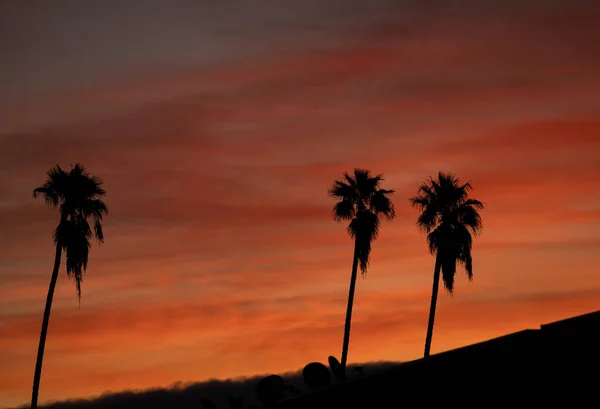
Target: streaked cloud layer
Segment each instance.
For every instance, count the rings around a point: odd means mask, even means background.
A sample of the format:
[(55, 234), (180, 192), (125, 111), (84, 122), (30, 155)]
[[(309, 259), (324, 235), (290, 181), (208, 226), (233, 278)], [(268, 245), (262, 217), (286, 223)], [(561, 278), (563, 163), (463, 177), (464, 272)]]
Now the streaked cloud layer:
[[(297, 369), (307, 362), (340, 352), (352, 246), (343, 226), (331, 221), (331, 202), (324, 193), (334, 178), (358, 165), (386, 174), (385, 186), (396, 190), (397, 219), (384, 225), (366, 280), (359, 279), (349, 360), (409, 360), (422, 354), (433, 263), (422, 236), (413, 228), (416, 215), (407, 200), (426, 176), (447, 169), (472, 182), (475, 197), (486, 203), (483, 235), (474, 245), (474, 283), (460, 275), (454, 298), (441, 293), (433, 349), (439, 351), (600, 308), (600, 177), (600, 60), (598, 53), (600, 8), (591, 1), (454, 2), (376, 1), (341, 8), (341, 2), (305, 2), (291, 10), (267, 0), (253, 8), (241, 1), (209, 6), (204, 2), (150, 2), (144, 10), (109, 2), (85, 10), (71, 2), (6, 2), (0, 15), (13, 18), (0, 44), (12, 58), (0, 68), (0, 85), (8, 91), (0, 101), (0, 282), (0, 406), (27, 402), (52, 258), (51, 234), (58, 217), (30, 196), (50, 166), (80, 161), (105, 180), (111, 213), (106, 222), (106, 244), (93, 248), (80, 311), (72, 283), (61, 275), (52, 314), (41, 391), (42, 401), (92, 395), (108, 390), (168, 385), (174, 382), (233, 377)], [(49, 28), (42, 36), (31, 26)]]

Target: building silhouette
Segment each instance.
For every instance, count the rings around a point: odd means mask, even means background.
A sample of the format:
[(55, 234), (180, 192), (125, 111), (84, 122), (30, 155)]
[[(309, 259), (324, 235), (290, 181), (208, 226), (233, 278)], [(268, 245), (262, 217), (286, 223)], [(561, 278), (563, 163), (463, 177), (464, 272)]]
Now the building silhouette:
[(600, 311), (543, 325), (538, 329), (528, 329), (472, 345), (433, 355), (428, 358), (409, 362), (372, 376), (338, 384), (329, 388), (279, 403), (275, 406), (282, 409), (311, 408), (428, 408), (434, 405), (452, 405), (477, 408), (508, 407), (539, 407), (549, 405), (570, 408), (600, 407)]

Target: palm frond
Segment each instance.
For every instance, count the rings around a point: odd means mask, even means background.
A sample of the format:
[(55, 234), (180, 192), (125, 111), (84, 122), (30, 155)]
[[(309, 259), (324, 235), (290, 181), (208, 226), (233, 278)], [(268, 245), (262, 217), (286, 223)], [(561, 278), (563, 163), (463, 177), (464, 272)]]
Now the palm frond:
[(472, 262), (471, 248), (465, 248), (460, 250), (458, 255), (456, 259), (458, 263), (464, 266), (466, 275), (470, 282), (473, 278)]
[(428, 199), (430, 203), (434, 203), (437, 199), (437, 193), (434, 187), (435, 180), (434, 182), (431, 178), (429, 182), (425, 182), (424, 184), (420, 186), (418, 192), (421, 197), (424, 197)]
[(422, 210), (427, 207), (430, 203), (430, 199), (426, 196), (416, 196), (409, 199), (411, 206), (419, 210)]
[(370, 170), (356, 168), (352, 176), (346, 172), (343, 174), (345, 181), (336, 180), (327, 193), (338, 201), (333, 208), (333, 217), (335, 221), (350, 220), (347, 231), (351, 238), (356, 239), (358, 256), (361, 272), (366, 274), (370, 259), (371, 243), (378, 237), (380, 224), (380, 215), (391, 221), (395, 216), (395, 208), (389, 196), (395, 192), (392, 190), (380, 189), (379, 184), (383, 179), (383, 175), (379, 174), (372, 177)]
[(427, 206), (422, 212), (419, 216), (416, 223), (419, 231), (427, 233), (431, 232), (435, 227), (438, 223), (439, 214), (437, 210), (434, 206)]
[(441, 245), (440, 246), (441, 238), (440, 230), (441, 229), (437, 228), (428, 233), (427, 238), (428, 249), (431, 255), (436, 255), (437, 252)]
[(57, 207), (60, 203), (62, 198), (62, 193), (66, 187), (68, 174), (61, 169), (59, 165), (57, 165), (47, 171), (47, 179), (43, 185), (33, 190), (33, 197), (36, 198), (40, 195), (42, 195), (46, 204), (53, 207)]
[(483, 203), (475, 199), (469, 198), (469, 191), (473, 189), (470, 183), (461, 183), (459, 178), (451, 173), (438, 172), (437, 180), (431, 177), (419, 188), (417, 196), (411, 199), (411, 204), (420, 211), (417, 221), (418, 230), (426, 232), (429, 252), (438, 256), (441, 264), (442, 278), (445, 287), (451, 294), (454, 288), (454, 279), (456, 272), (457, 264), (464, 265), (468, 278), (473, 279), (471, 248), (473, 239), (471, 234), (478, 235), (482, 228), (482, 220), (478, 211), (484, 208)]
[(379, 184), (383, 179), (383, 176), (380, 174), (372, 176), (369, 170), (359, 169), (355, 169), (354, 171), (356, 183), (356, 187), (359, 195), (367, 201), (368, 201), (376, 191)]
[(468, 199), (461, 205), (464, 206), (471, 206), (479, 210), (485, 209), (484, 208), (484, 204), (478, 200), (474, 199)]
[[(81, 296), (81, 284), (83, 275), (87, 268), (92, 235), (101, 243), (104, 239), (102, 224), (103, 217), (109, 212), (106, 204), (101, 198), (106, 194), (102, 186), (103, 182), (100, 178), (90, 175), (81, 164), (76, 163), (69, 172), (65, 172), (57, 165), (47, 172), (47, 179), (44, 185), (34, 189), (34, 198), (42, 194), (47, 204), (60, 208), (61, 216), (61, 221), (53, 233), (53, 238), (66, 254), (66, 270), (68, 276), (74, 278), (79, 299)], [(93, 221), (93, 232), (87, 219)]]
[(425, 233), (430, 233), (435, 227), (438, 222), (438, 216), (442, 211), (438, 198), (438, 192), (435, 186), (437, 186), (434, 180), (430, 177), (429, 181), (425, 182), (419, 187), (417, 196), (411, 198), (410, 201), (412, 207), (417, 209), (421, 212), (416, 223), (418, 230)]
[(431, 178), (429, 184), (430, 182), (431, 188), (430, 188), (435, 194), (436, 199), (438, 197), (443, 193), (442, 189), (441, 185), (442, 187), (443, 180), (439, 180), (437, 181)]
[(60, 244), (66, 255), (66, 270), (68, 277), (74, 277), (79, 298), (81, 294), (81, 283), (83, 275), (87, 268), (89, 253), (91, 246), (90, 239), (92, 232), (86, 219), (79, 214), (75, 214), (73, 217), (63, 221), (57, 228), (54, 233), (55, 242)]
[(394, 190), (377, 189), (372, 196), (369, 204), (370, 210), (376, 214), (380, 214), (384, 216), (387, 220), (392, 220), (395, 216), (395, 208), (389, 196), (394, 193)]
[(82, 203), (81, 208), (82, 214), (87, 218), (89, 217), (96, 218), (102, 221), (103, 215), (108, 214), (108, 209), (106, 204), (102, 200), (98, 199), (90, 199)]
[[(471, 204), (467, 204), (466, 202), (455, 210), (456, 214), (456, 218), (458, 225), (463, 225), (468, 228), (472, 231), (475, 236), (479, 235), (483, 227), (481, 217), (477, 209)], [(484, 208), (483, 207), (482, 203), (480, 208)], [(480, 202), (474, 201), (478, 203)]]
[(364, 182), (372, 177), (371, 174), (370, 170), (358, 168), (355, 168), (353, 172), (354, 177), (350, 177), (348, 173), (344, 173), (344, 174), (347, 179), (349, 178), (353, 180), (354, 185), (358, 188), (360, 184)]
[(99, 245), (103, 243), (104, 241), (104, 237), (102, 225), (100, 219), (96, 219), (94, 222), (94, 235), (97, 240)]
[(356, 185), (356, 179), (351, 176), (348, 172), (344, 172), (343, 175), (344, 179), (345, 179), (349, 187), (350, 187), (354, 190), (356, 190), (357, 186)]
[(333, 217), (335, 221), (347, 220), (351, 220), (355, 215), (355, 209), (354, 204), (351, 200), (347, 199), (343, 199), (334, 205), (333, 210)]
[(449, 293), (452, 294), (454, 289), (454, 281), (455, 277), (457, 260), (455, 256), (450, 254), (439, 253), (444, 254), (441, 259), (441, 266), (442, 278), (444, 286)]
[(52, 187), (44, 185), (37, 188), (33, 190), (33, 197), (36, 198), (40, 195), (42, 195), (46, 204), (53, 207), (57, 207), (60, 201), (60, 198), (58, 194)]
[(351, 236), (356, 238), (358, 247), (358, 256), (361, 272), (365, 275), (370, 261), (371, 247), (371, 243), (379, 236), (380, 221), (378, 216), (374, 213), (368, 210), (364, 210), (358, 214), (356, 218), (353, 219), (348, 227), (349, 232)]
[(354, 201), (357, 195), (356, 188), (348, 184), (341, 181), (335, 180), (332, 187), (328, 191), (328, 195), (336, 199), (348, 199)]

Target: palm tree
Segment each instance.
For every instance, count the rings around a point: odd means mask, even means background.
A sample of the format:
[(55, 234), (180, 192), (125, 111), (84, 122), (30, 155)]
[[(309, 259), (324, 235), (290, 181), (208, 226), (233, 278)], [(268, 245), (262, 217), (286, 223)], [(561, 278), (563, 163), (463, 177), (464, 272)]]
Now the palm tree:
[(355, 169), (353, 176), (344, 171), (344, 180), (340, 181), (336, 180), (327, 193), (338, 201), (333, 208), (333, 217), (335, 221), (350, 220), (347, 231), (354, 240), (354, 253), (345, 324), (341, 363), (343, 374), (346, 367), (350, 333), (351, 320), (358, 265), (360, 264), (361, 274), (366, 274), (370, 259), (371, 244), (378, 236), (380, 224), (380, 215), (391, 221), (395, 215), (394, 206), (389, 197), (394, 191), (382, 189), (378, 186), (384, 177), (380, 174), (372, 176), (369, 170)]
[[(66, 271), (68, 276), (75, 279), (76, 288), (79, 300), (81, 296), (81, 283), (83, 274), (87, 268), (89, 251), (91, 247), (90, 239), (95, 236), (99, 243), (103, 242), (102, 218), (108, 213), (107, 205), (100, 199), (105, 195), (105, 190), (101, 187), (103, 182), (98, 177), (89, 175), (82, 165), (77, 164), (69, 171), (64, 171), (58, 165), (47, 172), (47, 178), (44, 184), (33, 191), (34, 198), (41, 194), (47, 205), (58, 208), (60, 212), (60, 220), (53, 235), (56, 250), (54, 264), (46, 301), (35, 368), (31, 405), (31, 409), (37, 409), (38, 394), (46, 337), (54, 291), (57, 280), (63, 249), (66, 255)], [(93, 220), (93, 232), (87, 220)]]
[(432, 293), (424, 354), (427, 358), (430, 354), (440, 277), (440, 271), (445, 287), (449, 293), (453, 293), (457, 262), (464, 265), (468, 277), (471, 281), (473, 275), (471, 254), (472, 244), (472, 234), (477, 236), (483, 227), (479, 211), (485, 206), (479, 201), (468, 197), (468, 193), (472, 188), (469, 183), (461, 184), (459, 178), (452, 174), (439, 172), (437, 181), (431, 178), (419, 188), (417, 196), (410, 199), (412, 206), (419, 209), (421, 213), (417, 220), (417, 225), (420, 231), (427, 233), (427, 239), (430, 253), (436, 256), (435, 263)]

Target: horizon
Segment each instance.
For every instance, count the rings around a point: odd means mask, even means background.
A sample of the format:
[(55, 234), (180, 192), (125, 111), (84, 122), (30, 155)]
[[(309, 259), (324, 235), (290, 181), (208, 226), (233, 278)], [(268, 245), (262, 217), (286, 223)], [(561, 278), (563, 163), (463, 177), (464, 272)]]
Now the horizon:
[[(274, 374), (264, 373), (250, 376), (224, 379), (211, 378), (200, 382), (182, 382), (178, 381), (166, 386), (152, 387), (142, 389), (112, 390), (84, 398), (74, 398), (57, 401), (46, 402), (40, 408), (57, 409), (72, 409), (89, 407), (95, 409), (118, 406), (127, 407), (146, 396), (152, 401), (151, 396), (161, 396), (161, 400), (169, 399), (171, 404), (186, 395), (193, 402), (200, 398), (207, 399), (218, 407), (225, 407), (229, 404), (226, 399), (228, 395), (243, 401), (245, 405), (261, 405), (256, 395), (255, 388), (258, 382), (265, 377)], [(291, 387), (293, 391), (287, 394), (283, 400), (294, 400), (299, 397), (306, 397), (340, 385), (341, 381), (335, 377), (330, 366), (328, 368), (332, 377), (331, 384), (323, 388), (312, 389), (303, 381), (302, 368), (275, 374), (282, 377), (287, 388)], [(396, 361), (382, 361), (351, 363), (348, 368), (359, 367), (361, 373), (349, 371), (348, 380), (352, 382), (386, 373), (390, 370), (397, 369), (404, 364), (413, 364), (420, 361), (426, 363), (426, 358), (421, 357), (414, 360), (402, 362)], [(523, 328), (517, 331), (468, 345), (463, 345), (450, 350), (437, 352), (442, 356), (455, 353), (481, 345), (533, 331), (543, 331), (545, 326), (552, 325), (594, 316), (598, 317), (600, 310), (585, 313), (577, 316), (563, 317), (557, 321), (541, 323), (535, 328)], [(24, 406), (17, 406), (3, 409), (19, 409)], [(185, 407), (189, 406), (190, 402), (185, 402)]]
[(77, 161), (103, 180), (110, 213), (104, 221), (105, 244), (92, 246), (79, 309), (75, 286), (61, 266), (51, 314), (40, 391), (40, 403), (97, 396), (109, 390), (118, 391), (294, 371), (313, 361), (325, 362), (328, 355), (340, 356), (353, 246), (344, 223), (334, 222), (327, 188), (346, 171), (361, 167), (384, 176), (381, 187), (395, 190), (396, 219), (382, 222), (380, 236), (374, 243), (368, 273), (357, 280), (348, 362), (407, 361), (422, 357), (434, 264), (424, 236), (415, 226), (418, 213), (408, 202), (427, 177), (450, 171), (474, 187), (469, 195), (484, 202), (482, 235), (473, 241), (473, 282), (458, 267), (454, 296), (440, 288), (432, 354), (600, 309), (600, 129), (600, 25), (600, 3), (584, 0), (465, 1), (450, 6), (442, 1), (308, 1), (286, 7), (269, 0), (220, 2), (147, 0), (143, 9), (127, 1), (88, 5), (70, 0), (6, 2), (0, 4), (0, 50), (9, 58), (0, 67), (0, 240), (0, 407), (16, 407), (29, 400), (45, 297), (52, 269), (53, 233), (59, 215), (30, 194), (56, 163), (66, 169)]
[[(260, 408), (260, 401), (256, 398), (255, 386), (262, 378), (273, 374), (267, 373), (250, 376), (226, 379), (208, 379), (201, 382), (175, 382), (169, 385), (150, 388), (113, 391), (105, 391), (100, 394), (83, 398), (75, 398), (42, 404), (39, 408), (60, 409), (72, 409), (89, 406), (105, 405), (111, 408), (117, 401), (121, 406), (133, 397), (139, 397), (144, 395), (161, 394), (172, 399), (180, 395), (194, 395), (212, 401), (218, 407), (227, 407), (226, 398), (228, 394), (236, 398), (243, 399), (244, 404), (258, 405)], [(277, 374), (283, 378), (287, 387), (292, 386), (295, 392), (286, 398), (292, 399), (299, 396), (317, 392), (308, 387), (304, 382), (302, 376), (302, 368)], [(402, 362), (383, 362), (351, 363), (349, 368), (359, 366), (365, 371), (362, 375), (351, 372), (348, 381), (358, 381), (366, 376), (376, 375), (402, 364)], [(7, 407), (1, 409), (18, 409), (18, 407)], [(337, 385), (335, 379), (330, 386)]]

